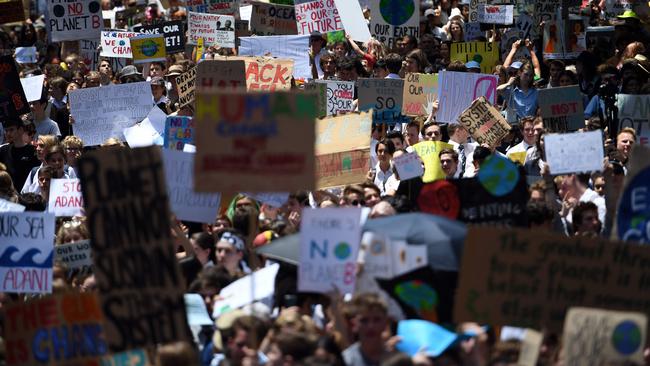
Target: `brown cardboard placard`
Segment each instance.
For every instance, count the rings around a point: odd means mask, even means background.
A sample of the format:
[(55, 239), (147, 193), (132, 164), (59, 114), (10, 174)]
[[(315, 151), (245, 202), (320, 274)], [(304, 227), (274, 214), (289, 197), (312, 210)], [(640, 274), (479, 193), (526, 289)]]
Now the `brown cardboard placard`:
[(196, 84), (198, 88), (205, 89), (221, 90), (228, 89), (236, 90), (240, 89), (245, 90), (246, 85), (245, 66), (245, 62), (241, 60), (225, 60), (219, 59), (217, 60), (204, 60), (197, 65), (197, 69)]
[(248, 91), (287, 91), (291, 90), (291, 81), (293, 73), (294, 61), (289, 59), (280, 59), (265, 57), (243, 56), (238, 56), (234, 57), (227, 57), (217, 58), (220, 60), (240, 60), (245, 62), (245, 68), (246, 86)]
[(179, 97), (179, 104), (181, 108), (195, 101), (195, 96), (197, 67), (195, 66), (190, 69), (182, 74), (176, 77), (177, 88)]
[(404, 80), (402, 114), (410, 116), (429, 116), (433, 108), (433, 104), (437, 98), (438, 90), (438, 74), (433, 74), (407, 73)]
[(509, 132), (511, 128), (503, 116), (483, 97), (478, 97), (459, 117), (459, 121), (467, 130), (472, 137), (480, 144), (486, 144), (493, 147), (497, 146), (501, 141)]
[(106, 338), (111, 352), (118, 352), (175, 341), (191, 341), (191, 334), (187, 326), (184, 299), (184, 280), (176, 259), (176, 250), (170, 227), (170, 212), (160, 149), (153, 147), (130, 149), (120, 147), (101, 149), (84, 154), (78, 165), (92, 245), (94, 270), (98, 286), (100, 303), (106, 318)]

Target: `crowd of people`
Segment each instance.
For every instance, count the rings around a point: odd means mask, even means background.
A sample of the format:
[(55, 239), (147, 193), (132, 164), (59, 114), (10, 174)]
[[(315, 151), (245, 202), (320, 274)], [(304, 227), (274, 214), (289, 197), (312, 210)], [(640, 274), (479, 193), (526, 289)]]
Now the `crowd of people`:
[[(639, 142), (638, 131), (628, 126), (621, 128), (611, 118), (606, 98), (622, 94), (650, 94), (650, 35), (640, 16), (630, 9), (617, 18), (605, 18), (605, 1), (588, 1), (579, 11), (585, 23), (592, 26), (615, 25), (613, 47), (594, 43), (574, 59), (544, 59), (542, 23), (536, 36), (515, 41), (492, 71), (499, 78), (497, 105), (513, 128), (498, 146), (478, 145), (462, 125), (436, 122), (437, 100), (429, 115), (413, 118), (411, 122), (392, 126), (373, 125), (367, 179), (333, 190), (292, 192), (283, 207), (273, 207), (241, 193), (230, 199), (212, 223), (174, 222), (178, 259), (187, 284), (187, 292), (201, 294), (210, 315), (222, 288), (274, 261), (255, 254), (254, 249), (300, 230), (302, 211), (309, 207), (367, 207), (369, 219), (418, 211), (417, 202), (405, 196), (392, 159), (413, 151), (412, 146), (422, 141), (446, 141), (452, 147), (439, 151), (439, 160), (446, 179), (474, 178), (485, 160), (493, 154), (509, 157), (525, 151), (523, 165), (530, 194), (526, 213), (531, 230), (552, 231), (565, 236), (609, 237), (616, 211), (606, 203), (607, 195), (618, 196), (631, 163), (631, 148)], [(422, 353), (411, 357), (397, 351), (396, 321), (389, 316), (387, 304), (378, 294), (360, 293), (345, 299), (340, 295), (297, 292), (297, 266), (280, 262), (273, 298), (215, 317), (213, 325), (193, 329), (195, 344), (162, 345), (154, 362), (160, 365), (504, 365), (516, 363), (520, 344), (498, 339), (498, 329), (468, 322), (449, 327), (461, 337), (435, 358)], [(3, 117), (0, 138), (0, 198), (25, 206), (27, 211), (46, 211), (51, 179), (76, 178), (78, 158), (91, 149), (129, 148), (126, 142), (112, 137), (99, 146), (87, 146), (75, 133), (75, 118), (70, 113), (69, 93), (74, 90), (145, 81), (151, 84), (151, 103), (168, 115), (193, 116), (193, 105), (180, 106), (176, 78), (201, 60), (237, 54), (237, 50), (209, 45), (202, 56), (192, 45), (183, 52), (167, 56), (167, 61), (125, 66), (117, 71), (109, 58), (99, 58), (95, 71), (81, 58), (75, 42), (48, 42), (44, 16), (35, 12), (20, 25), (1, 26), (0, 49), (11, 54), (16, 47), (37, 47), (37, 63), (17, 63), (21, 79), (45, 74), (45, 85), (41, 98), (30, 102), (31, 114)], [(405, 78), (406, 73), (482, 72), (479, 62), (449, 61), (452, 44), (467, 41), (500, 41), (505, 30), (494, 28), (471, 40), (464, 37), (465, 24), (469, 22), (469, 4), (453, 0), (422, 1), (419, 36), (405, 35), (391, 48), (373, 38), (362, 45), (349, 37), (332, 43), (320, 32), (310, 34), (310, 56), (313, 79), (355, 81), (361, 78)], [(600, 172), (552, 176), (545, 160), (544, 137), (549, 132), (539, 111), (538, 90), (577, 85), (583, 96), (585, 126), (580, 131), (602, 131), (606, 157)], [(98, 291), (92, 271), (71, 271), (62, 263), (54, 262), (54, 292), (72, 291), (89, 292)], [(57, 218), (56, 246), (90, 238), (85, 217)], [(160, 8), (157, 2), (150, 2), (142, 11), (141, 25), (188, 19), (183, 7)], [(539, 365), (562, 365), (560, 335), (547, 333), (539, 353)], [(122, 10), (137, 7), (135, 0), (101, 1), (103, 10)], [(29, 300), (30, 296), (2, 293), (0, 304)], [(116, 17), (116, 28), (132, 29), (132, 20)], [(304, 83), (294, 80), (293, 88), (300, 89)], [(224, 30), (232, 30), (232, 24), (226, 23)]]

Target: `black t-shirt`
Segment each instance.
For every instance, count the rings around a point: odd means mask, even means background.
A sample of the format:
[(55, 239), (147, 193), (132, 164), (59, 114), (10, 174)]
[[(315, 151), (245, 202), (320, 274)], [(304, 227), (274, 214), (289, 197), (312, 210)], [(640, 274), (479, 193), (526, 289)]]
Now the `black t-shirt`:
[(7, 145), (0, 147), (0, 161), (6, 165), (8, 172), (11, 176), (16, 190), (20, 192), (29, 173), (33, 167), (40, 165), (40, 161), (36, 158), (36, 151), (35, 147), (31, 145), (27, 145), (23, 147), (17, 148), (12, 145)]

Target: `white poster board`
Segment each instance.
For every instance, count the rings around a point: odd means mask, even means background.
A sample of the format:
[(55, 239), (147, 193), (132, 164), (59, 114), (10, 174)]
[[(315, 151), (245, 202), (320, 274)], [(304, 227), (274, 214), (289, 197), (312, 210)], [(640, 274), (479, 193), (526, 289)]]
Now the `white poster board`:
[(327, 115), (330, 116), (339, 114), (343, 112), (350, 112), (354, 110), (353, 100), (354, 102), (354, 87), (355, 83), (352, 81), (324, 80), (318, 80), (317, 83), (322, 83), (326, 84), (327, 92), (326, 96), (327, 98)]
[(496, 88), (498, 84), (498, 76), (486, 74), (469, 73), (442, 71), (439, 74), (439, 90), (438, 94), (439, 102), (439, 110), (435, 117), (438, 122), (453, 123), (457, 123), (457, 119), (463, 111), (469, 107), (473, 101), (482, 96), (484, 96), (493, 106), (496, 102)]
[(363, 15), (359, 2), (347, 0), (334, 0), (346, 33), (350, 35), (354, 41), (366, 43), (371, 37), (367, 22)]
[(558, 134), (546, 134), (544, 140), (544, 147), (546, 155), (546, 161), (549, 166), (551, 174), (556, 175), (580, 172), (585, 172), (602, 171), (603, 167), (604, 149), (603, 145), (602, 132), (599, 130), (595, 131), (581, 132)]
[(113, 30), (106, 31), (102, 31), (100, 39), (101, 49), (100, 56), (112, 58), (132, 58), (130, 38), (137, 36), (139, 33), (127, 31)]
[(209, 14), (189, 12), (188, 19), (188, 44), (196, 45), (199, 38), (203, 38), (206, 46), (212, 45), (227, 48), (235, 48), (235, 21), (233, 16), (214, 14)]
[(309, 35), (281, 35), (277, 36), (240, 37), (239, 56), (265, 56), (270, 55), (277, 58), (294, 60), (293, 76), (297, 79), (312, 79), (312, 74), (309, 59)]
[(51, 179), (48, 208), (48, 212), (55, 214), (55, 216), (59, 217), (84, 216), (83, 205), (83, 199), (81, 185), (79, 179)]
[(393, 163), (397, 170), (399, 177), (401, 181), (406, 180), (417, 177), (421, 177), (424, 173), (422, 162), (416, 152), (403, 154), (398, 156), (393, 159)]
[(69, 269), (79, 269), (83, 270), (90, 269), (92, 265), (92, 252), (90, 242), (90, 240), (83, 240), (66, 244), (59, 244), (54, 247), (55, 253), (55, 259), (64, 262)]
[(47, 0), (46, 30), (52, 42), (67, 41), (85, 39), (99, 39), (101, 30), (103, 26), (103, 21), (100, 1), (96, 0), (71, 0), (64, 2), (57, 0)]
[(38, 100), (42, 97), (43, 89), (44, 85), (45, 75), (39, 75), (26, 78), (21, 78), (20, 80), (28, 102)]

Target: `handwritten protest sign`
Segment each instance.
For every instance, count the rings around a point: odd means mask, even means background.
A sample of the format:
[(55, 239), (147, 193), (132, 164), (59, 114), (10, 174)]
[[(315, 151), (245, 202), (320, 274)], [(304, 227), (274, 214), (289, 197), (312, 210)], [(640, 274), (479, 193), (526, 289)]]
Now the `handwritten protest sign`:
[(62, 2), (58, 0), (48, 0), (47, 5), (48, 9), (47, 32), (53, 42), (87, 39), (98, 39), (103, 25), (100, 2), (96, 0), (73, 0), (66, 2)]
[(25, 302), (8, 303), (2, 308), (5, 315), (6, 361), (11, 365), (59, 365), (63, 364), (92, 365), (97, 364), (98, 359), (107, 352), (103, 326), (104, 316), (99, 306), (96, 294), (92, 293), (66, 292), (59, 294)]
[(164, 37), (166, 53), (169, 54), (184, 52), (185, 43), (184, 28), (184, 23), (181, 21), (168, 21), (160, 24), (144, 26), (140, 29), (141, 32), (147, 34), (162, 34)]
[(21, 22), (25, 20), (25, 13), (23, 7), (23, 1), (19, 0), (0, 1), (0, 24), (4, 24), (14, 22)]
[(250, 28), (252, 33), (259, 36), (274, 35), (293, 35), (297, 34), (297, 26), (294, 7), (289, 5), (269, 4), (255, 1), (252, 6), (252, 13), (250, 21)]
[(402, 79), (358, 79), (357, 83), (359, 98), (359, 111), (373, 110), (373, 123), (380, 124), (408, 123), (410, 119), (401, 113), (402, 109), (404, 82)]
[(311, 189), (315, 186), (314, 163), (314, 122), (316, 110), (316, 95), (301, 93), (269, 93), (244, 94), (237, 92), (222, 94), (198, 92), (195, 115), (197, 131), (195, 140), (197, 148), (195, 171), (195, 187), (197, 191), (208, 192), (236, 192), (241, 191), (264, 192), (282, 190)]
[(36, 63), (38, 60), (38, 56), (37, 52), (36, 47), (16, 47), (15, 54), (15, 59), (17, 63), (23, 64)]
[(500, 112), (486, 101), (484, 97), (480, 97), (472, 103), (472, 105), (459, 116), (459, 123), (463, 125), (472, 137), (480, 144), (487, 144), (495, 148), (500, 143), (502, 138), (508, 134), (511, 128)]
[(152, 62), (157, 61), (162, 62), (166, 61), (166, 54), (165, 39), (162, 34), (143, 34), (130, 38), (132, 54), (133, 56), (134, 64)]
[[(223, 59), (230, 61), (244, 61), (245, 65), (245, 71), (246, 89), (249, 91), (287, 91), (291, 89), (291, 81), (293, 70), (293, 60), (258, 57), (229, 57)], [(227, 74), (221, 74), (221, 67), (214, 69), (212, 75), (213, 84), (209, 84), (207, 81), (201, 80), (201, 87), (205, 81), (207, 87), (213, 86), (215, 81), (219, 84), (223, 82), (231, 84), (233, 88), (238, 88), (236, 84), (239, 79), (239, 71), (236, 65), (231, 71), (232, 78), (229, 77), (225, 80), (219, 80), (220, 77), (226, 77)], [(204, 63), (210, 61), (204, 61), (200, 65)]]
[(84, 154), (78, 163), (78, 171), (81, 181), (93, 252), (93, 268), (99, 290), (101, 307), (106, 316), (106, 337), (110, 351), (115, 352), (175, 341), (191, 341), (191, 335), (187, 326), (183, 296), (185, 283), (175, 257), (174, 241), (170, 233), (170, 213), (160, 150), (156, 147), (97, 150)]
[(171, 208), (178, 219), (195, 222), (210, 223), (214, 221), (218, 213), (220, 201), (220, 194), (204, 193), (198, 193), (194, 191), (194, 168), (194, 154), (181, 151), (175, 151), (163, 149), (163, 160), (165, 168), (165, 174)]
[(314, 32), (319, 32), (324, 33), (336, 31), (344, 29), (334, 0), (295, 0), (295, 15), (297, 23), (297, 28), (298, 34), (304, 35), (308, 35)]
[(52, 277), (54, 230), (54, 215), (38, 212), (6, 212), (0, 214), (0, 291), (12, 293), (50, 293), (52, 289)]
[(195, 85), (197, 68), (195, 66), (190, 69), (182, 74), (176, 77), (176, 81), (179, 94), (179, 98), (178, 102), (181, 107), (185, 106), (193, 102), (195, 98)]
[(420, 1), (416, 0), (387, 0), (385, 1), (372, 1), (370, 5), (371, 15), (370, 30), (372, 35), (378, 40), (390, 49), (395, 48), (397, 39), (406, 35), (417, 37), (419, 33), (420, 9)]
[(196, 84), (199, 88), (206, 89), (214, 88), (222, 90), (227, 89), (232, 89), (234, 90), (246, 88), (246, 63), (242, 60), (204, 60), (197, 65), (197, 76)]
[(22, 114), (28, 113), (31, 111), (21, 83), (16, 65), (11, 55), (7, 55), (3, 56), (0, 56), (0, 87), (3, 91), (0, 95), (0, 118), (10, 116), (16, 117)]
[(546, 159), (550, 169), (550, 174), (557, 175), (578, 172), (591, 172), (603, 170), (603, 162), (604, 152), (602, 131), (593, 131), (558, 134), (546, 134), (544, 141), (544, 148)]
[(278, 208), (282, 207), (288, 201), (289, 197), (289, 192), (264, 192), (256, 193), (244, 192), (243, 194), (256, 200), (263, 204)]
[(83, 201), (80, 184), (78, 179), (52, 179), (50, 183), (50, 187), (48, 208), (48, 212), (55, 214), (55, 216), (83, 216)]
[(445, 178), (445, 174), (442, 170), (439, 157), (439, 152), (444, 149), (451, 149), (452, 145), (439, 141), (422, 141), (412, 146), (413, 148), (424, 164), (424, 173), (422, 180), (426, 183)]
[(647, 336), (647, 317), (644, 313), (612, 311), (601, 309), (575, 307), (568, 310), (565, 321), (563, 336), (564, 357), (566, 364), (580, 366), (612, 364), (631, 362), (642, 364), (644, 360), (643, 351)]
[(478, 6), (478, 22), (482, 23), (491, 24), (496, 24), (509, 25), (513, 23), (513, 17), (514, 5), (492, 5), (482, 4)]
[(91, 70), (96, 70), (98, 67), (99, 57), (99, 53), (100, 53), (97, 49), (100, 43), (99, 37), (97, 40), (79, 40), (78, 43), (79, 51), (79, 55), (81, 59), (87, 67)]
[(239, 0), (185, 0), (185, 6), (187, 11), (200, 13), (219, 14), (229, 15), (239, 17)]
[(599, 238), (569, 238), (543, 231), (503, 230), (487, 228), (470, 228), (465, 243), (454, 313), (455, 320), (459, 322), (473, 320), (481, 324), (528, 326), (538, 328), (542, 326), (550, 331), (562, 330), (566, 309), (575, 306), (586, 306), (628, 311), (645, 311), (645, 306), (650, 296), (648, 290), (650, 274), (646, 264), (650, 258), (650, 248), (642, 246), (624, 245)]
[(549, 131), (559, 132), (574, 131), (580, 128), (584, 127), (584, 117), (582, 97), (579, 86), (570, 86), (548, 89), (540, 89), (538, 97), (539, 104), (544, 123), (545, 128)]
[(92, 266), (91, 247), (89, 240), (83, 240), (66, 244), (57, 244), (54, 248), (55, 259), (64, 263), (68, 269), (75, 269), (88, 270)]
[(308, 79), (312, 78), (311, 69), (309, 61), (309, 35), (282, 35), (280, 36), (246, 37), (240, 37), (241, 44), (239, 51), (240, 56), (271, 56), (282, 59), (290, 59), (294, 61), (293, 76), (297, 79)]
[(327, 115), (336, 115), (343, 112), (346, 113), (353, 110), (354, 90), (354, 82), (339, 81), (333, 80), (320, 80), (316, 82), (327, 84)]
[(403, 96), (402, 113), (409, 116), (429, 116), (433, 108), (433, 102), (437, 99), (438, 89), (438, 74), (433, 74), (406, 73), (403, 91)]
[(203, 38), (206, 45), (212, 45), (227, 48), (235, 48), (235, 40), (234, 17), (225, 15), (196, 13), (194, 12), (189, 12), (188, 21), (188, 43), (193, 45), (197, 44), (199, 38)]
[(276, 263), (265, 267), (235, 281), (223, 288), (220, 292), (221, 299), (214, 302), (212, 315), (215, 319), (222, 314), (264, 299), (268, 299), (273, 296), (275, 289), (275, 279), (279, 269), (280, 265)]
[(317, 96), (317, 117), (322, 118), (326, 117), (328, 112), (327, 107), (328, 102), (327, 85), (326, 83), (319, 83), (314, 80), (311, 80), (304, 84), (304, 90), (308, 92), (314, 92)]
[(99, 145), (108, 138), (113, 137), (121, 138), (124, 129), (131, 126), (146, 117), (152, 106), (151, 88), (148, 82), (112, 85), (74, 90), (69, 95), (71, 114), (75, 117), (74, 133), (82, 139), (87, 146)]
[(356, 260), (361, 234), (360, 218), (361, 214), (361, 208), (325, 208), (321, 209), (304, 209), (300, 235), (300, 262), (298, 276), (298, 291), (326, 293), (336, 288), (343, 293), (353, 293), (356, 274)]
[(194, 144), (195, 133), (194, 132), (194, 123), (192, 117), (182, 116), (168, 116), (165, 123), (164, 138), (164, 147), (167, 149), (182, 151), (185, 144)]
[(11, 212), (24, 212), (25, 210), (25, 206), (0, 198), (0, 213)]
[(21, 78), (20, 81), (27, 100), (29, 102), (41, 99), (44, 87), (45, 75), (39, 75), (26, 78)]
[(534, 24), (538, 24), (543, 21), (547, 22), (556, 20), (558, 15), (558, 11), (561, 5), (562, 1), (560, 0), (539, 0), (535, 2), (535, 7), (533, 13), (535, 17)]
[(460, 61), (465, 64), (470, 61), (475, 61), (479, 63), (483, 74), (492, 74), (494, 67), (499, 63), (499, 48), (497, 42), (463, 42), (459, 43), (452, 43), (450, 46), (450, 61)]
[(441, 71), (439, 74), (439, 110), (436, 116), (438, 122), (456, 123), (458, 118), (462, 112), (470, 106), (473, 101), (482, 96), (493, 105), (496, 103), (496, 89), (498, 82), (498, 77), (494, 75)]
[(316, 160), (317, 184), (318, 188), (323, 188), (357, 183), (364, 180), (369, 168), (369, 161), (370, 133), (372, 125), (372, 111), (319, 119), (316, 123), (317, 134), (316, 141)]
[(101, 50), (100, 55), (103, 57), (109, 57), (132, 58), (132, 52), (130, 38), (137, 36), (139, 34), (135, 32), (113, 30), (101, 31)]
[(605, 0), (605, 6), (604, 10), (606, 19), (616, 19), (617, 16), (623, 14), (627, 10), (633, 10), (634, 6), (636, 2), (635, 0)]
[(646, 244), (650, 243), (650, 200), (650, 163), (647, 159), (650, 149), (644, 146), (637, 145), (633, 148), (630, 160), (631, 162), (625, 180), (625, 185), (619, 201), (613, 238), (633, 242), (645, 243)]
[(626, 127), (630, 127), (634, 128), (637, 134), (638, 143), (645, 146), (650, 145), (650, 95), (639, 95), (617, 94), (617, 100), (619, 124), (618, 129), (619, 131)]
[(403, 154), (394, 158), (393, 163), (398, 173), (400, 180), (407, 180), (413, 178), (422, 176), (424, 173), (424, 169), (422, 165), (422, 162), (417, 154), (418, 153), (406, 153), (408, 154)]
[(359, 42), (367, 42), (371, 37), (367, 24), (360, 5), (358, 1), (334, 0), (335, 5), (346, 33), (350, 35), (353, 40)]

